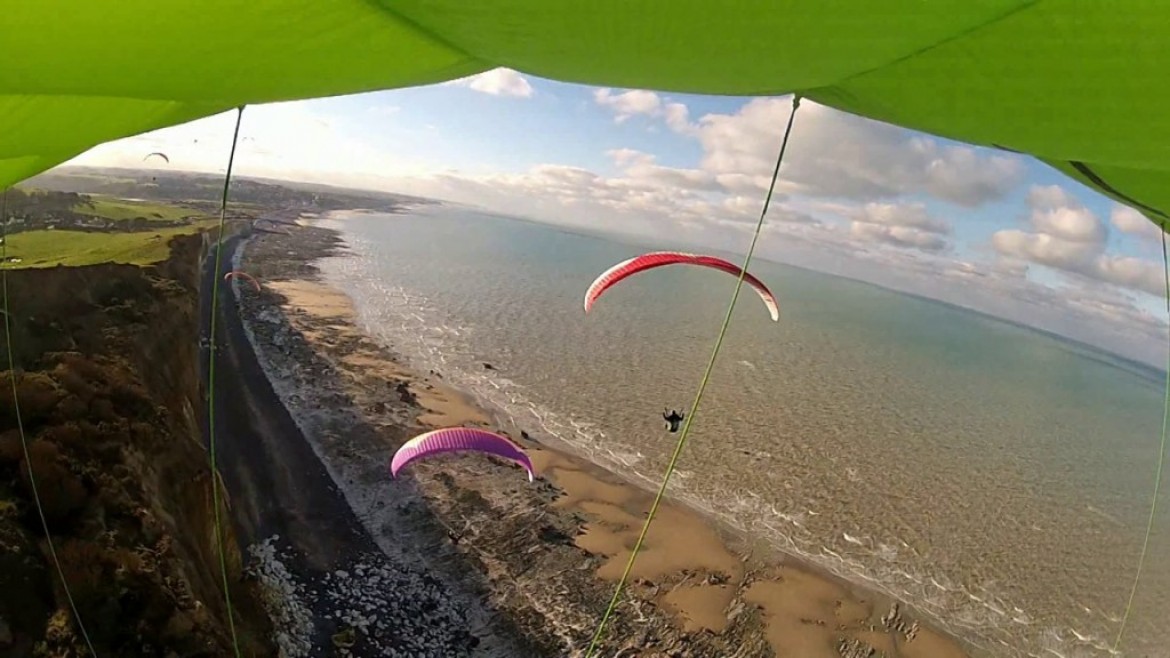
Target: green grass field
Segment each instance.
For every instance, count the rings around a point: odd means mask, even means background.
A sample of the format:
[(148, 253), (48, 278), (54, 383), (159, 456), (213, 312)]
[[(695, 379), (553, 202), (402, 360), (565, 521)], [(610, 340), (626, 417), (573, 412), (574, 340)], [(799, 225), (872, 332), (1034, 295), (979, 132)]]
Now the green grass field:
[(77, 213), (117, 220), (126, 220), (141, 217), (151, 220), (180, 220), (186, 216), (199, 214), (195, 209), (145, 201), (132, 201), (98, 196), (94, 195), (90, 204), (78, 204), (74, 209)]
[(60, 265), (79, 266), (106, 263), (124, 263), (142, 266), (158, 262), (169, 257), (168, 240), (177, 235), (194, 233), (217, 224), (213, 219), (179, 227), (168, 227), (153, 231), (126, 233), (99, 233), (58, 230), (43, 230), (15, 234), (8, 237), (7, 257), (22, 259), (19, 263), (5, 262), (2, 267), (9, 269), (42, 268)]

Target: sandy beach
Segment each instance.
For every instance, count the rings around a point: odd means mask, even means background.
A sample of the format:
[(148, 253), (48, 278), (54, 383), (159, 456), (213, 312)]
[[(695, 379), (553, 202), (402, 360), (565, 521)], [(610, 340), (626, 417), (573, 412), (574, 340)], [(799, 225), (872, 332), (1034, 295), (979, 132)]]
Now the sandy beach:
[[(578, 656), (582, 654), (622, 572), (652, 500), (652, 494), (566, 451), (551, 437), (531, 435), (445, 384), (441, 372), (412, 372), (392, 350), (363, 335), (349, 297), (323, 283), (308, 262), (336, 252), (333, 232), (304, 225), (289, 236), (265, 234), (249, 241), (239, 265), (262, 281), (262, 292), (236, 286), (239, 312), (272, 384), (365, 527), (386, 554), (424, 561), (453, 578), (482, 579), (482, 597), (521, 637), (527, 655)], [(631, 576), (631, 583), (605, 636), (604, 656), (643, 656), (851, 658), (863, 656), (946, 658), (974, 655), (893, 600), (862, 589), (731, 532), (691, 509), (668, 503), (660, 507)], [(530, 486), (517, 468), (475, 455), (440, 459), (413, 465), (406, 476), (392, 482), (384, 466), (396, 446), (426, 429), (455, 425), (482, 426), (509, 434), (531, 454), (539, 478)], [(351, 655), (380, 655), (358, 632)]]

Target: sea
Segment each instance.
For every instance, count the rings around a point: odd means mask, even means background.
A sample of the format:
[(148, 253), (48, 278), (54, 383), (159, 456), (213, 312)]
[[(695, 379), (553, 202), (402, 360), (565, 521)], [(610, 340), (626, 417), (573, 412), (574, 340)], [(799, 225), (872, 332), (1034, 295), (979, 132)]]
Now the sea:
[[(782, 320), (773, 323), (761, 301), (745, 286), (669, 494), (755, 537), (855, 582), (903, 599), (990, 656), (1170, 656), (1170, 502), (1164, 492), (1120, 654), (1111, 650), (1134, 578), (1151, 503), (1163, 413), (1164, 373), (1100, 350), (962, 308), (807, 269), (756, 259), (751, 269), (779, 298)], [(735, 277), (702, 268), (668, 267), (640, 274), (607, 291), (587, 315), (582, 308), (585, 289), (600, 271), (656, 247), (453, 207), (425, 207), (402, 214), (345, 213), (320, 222), (341, 232), (349, 253), (321, 262), (326, 279), (353, 297), (364, 330), (423, 371), (431, 370), (538, 437), (556, 441), (646, 487), (657, 486), (676, 438), (663, 429), (663, 408), (689, 408), (727, 308)]]

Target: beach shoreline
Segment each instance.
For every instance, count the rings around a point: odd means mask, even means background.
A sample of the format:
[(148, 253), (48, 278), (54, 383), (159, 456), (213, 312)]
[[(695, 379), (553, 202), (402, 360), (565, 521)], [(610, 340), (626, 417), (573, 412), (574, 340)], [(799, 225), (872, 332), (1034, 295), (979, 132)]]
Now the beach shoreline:
[[(579, 457), (549, 437), (531, 437), (508, 419), (479, 407), (470, 395), (447, 386), (440, 373), (413, 372), (398, 355), (361, 332), (351, 299), (325, 282), (311, 263), (337, 253), (337, 234), (309, 223), (288, 236), (267, 234), (251, 239), (239, 263), (265, 284), (260, 295), (235, 288), (254, 346), (274, 386), (359, 516), (375, 537), (410, 527), (415, 542), (447, 541), (435, 553), (470, 560), (486, 573), (492, 606), (513, 618), (519, 631), (552, 655), (580, 655), (626, 562), (652, 495), (640, 486)], [(606, 655), (769, 656), (892, 656), (944, 658), (973, 655), (903, 605), (753, 539), (698, 510), (668, 501), (660, 508), (606, 640)], [(384, 464), (392, 450), (413, 433), (445, 425), (476, 425), (503, 430), (531, 452), (539, 480), (529, 488), (512, 468), (468, 457), (417, 464), (405, 478), (390, 482)]]

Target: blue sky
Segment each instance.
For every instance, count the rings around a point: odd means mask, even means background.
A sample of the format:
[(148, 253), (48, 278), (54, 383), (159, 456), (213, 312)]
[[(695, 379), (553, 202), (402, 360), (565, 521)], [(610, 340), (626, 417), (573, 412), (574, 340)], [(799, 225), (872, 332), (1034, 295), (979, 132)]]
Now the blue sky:
[[(499, 69), (466, 80), (428, 87), (251, 107), (245, 111), (236, 172), (419, 194), (558, 224), (742, 251), (759, 209), (790, 106), (790, 98), (712, 97), (590, 87), (546, 81)], [(1162, 361), (1165, 346), (1159, 235), (1142, 217), (1028, 157), (960, 144), (852, 116), (805, 101), (799, 112), (761, 250), (764, 256), (937, 297), (1047, 328), (1150, 362)], [(166, 167), (204, 171), (223, 171), (234, 117), (229, 113), (95, 147), (69, 164)], [(155, 149), (168, 153), (172, 163), (142, 162), (142, 155)]]
[[(376, 119), (365, 120), (354, 126), (353, 134), (387, 149), (403, 149), (426, 158), (435, 169), (455, 168), (465, 172), (518, 173), (540, 163), (564, 162), (601, 172), (614, 173), (606, 149), (629, 148), (658, 154), (664, 165), (688, 166), (702, 154), (699, 145), (679, 139), (642, 116), (619, 124), (594, 101), (592, 88), (529, 78), (534, 93), (530, 98), (487, 94), (463, 86), (441, 85), (313, 101), (313, 108), (323, 116), (345, 124), (377, 107), (387, 111)], [(679, 97), (693, 100), (702, 112), (733, 112), (748, 99), (687, 96)]]

